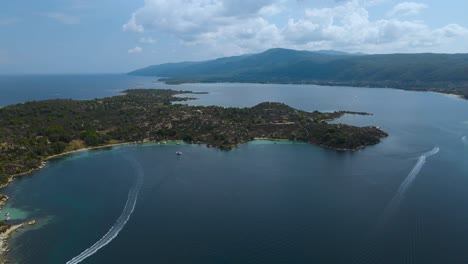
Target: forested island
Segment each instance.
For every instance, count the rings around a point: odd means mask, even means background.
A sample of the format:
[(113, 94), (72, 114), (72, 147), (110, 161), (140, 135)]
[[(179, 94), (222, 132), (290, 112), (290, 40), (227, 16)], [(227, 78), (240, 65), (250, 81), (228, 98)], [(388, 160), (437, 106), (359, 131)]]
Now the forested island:
[(362, 54), (328, 51), (301, 51), (285, 49), (271, 49), (261, 53), (222, 58), (198, 62), (171, 63), (151, 66), (131, 72), (132, 75), (138, 75), (164, 77), (162, 80), (170, 84), (176, 84), (192, 82), (219, 82), (264, 83), (295, 84), (313, 84), (329, 86), (346, 86), (392, 88), (419, 91), (430, 91), (460, 95), (468, 100), (468, 54), (434, 54), (430, 53), (412, 54)]
[(286, 139), (311, 143), (339, 150), (353, 150), (379, 143), (381, 138), (388, 135), (377, 127), (358, 127), (347, 125), (326, 123), (347, 114), (368, 114), (342, 111), (330, 113), (308, 112), (297, 110), (281, 103), (262, 103), (250, 108), (227, 108), (216, 106), (189, 106), (185, 104), (175, 104), (171, 102), (191, 100), (191, 98), (178, 97), (174, 95), (190, 94), (190, 91), (182, 91), (151, 89), (126, 90), (122, 95), (107, 98), (83, 101), (60, 99), (28, 102), (0, 108), (0, 180), (5, 183), (14, 176), (24, 174), (39, 168), (47, 158), (59, 154), (86, 148), (129, 142), (144, 142), (174, 140), (181, 140), (191, 143), (203, 143), (223, 149), (228, 149), (256, 138)]

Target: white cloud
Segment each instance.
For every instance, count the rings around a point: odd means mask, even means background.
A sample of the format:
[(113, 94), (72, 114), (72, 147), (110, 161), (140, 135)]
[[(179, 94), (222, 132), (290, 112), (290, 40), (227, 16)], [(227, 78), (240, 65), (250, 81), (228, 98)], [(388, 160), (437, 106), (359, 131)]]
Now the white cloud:
[(44, 16), (48, 17), (57, 21), (64, 24), (74, 25), (75, 24), (79, 24), (80, 22), (80, 18), (76, 16), (74, 16), (59, 12), (52, 12), (48, 13), (45, 13)]
[(434, 33), (440, 37), (446, 37), (448, 38), (453, 37), (464, 36), (468, 36), (468, 29), (461, 26), (457, 24), (450, 24), (435, 30)]
[(273, 16), (279, 14), (283, 12), (283, 8), (279, 5), (275, 4), (271, 4), (263, 7), (260, 9), (259, 8), (258, 14), (263, 17), (268, 17)]
[(133, 54), (137, 53), (141, 53), (143, 50), (141, 47), (137, 46), (135, 46), (135, 47), (128, 50), (128, 53)]
[(346, 50), (372, 52), (384, 53), (402, 51), (412, 51), (416, 52), (421, 51), (429, 47), (434, 47), (460, 37), (468, 36), (467, 29), (459, 25), (451, 25), (440, 28), (432, 29), (423, 22), (403, 20), (394, 18), (388, 19), (371, 20), (369, 13), (365, 6), (359, 1), (350, 1), (332, 8), (308, 9), (305, 12), (305, 16), (295, 21), (289, 22), (284, 31), (286, 38), (296, 42), (294, 44), (304, 48), (311, 48), (318, 46), (325, 48), (342, 49)]
[(387, 14), (387, 16), (411, 16), (420, 14), (420, 12), (428, 7), (426, 4), (413, 2), (403, 2), (394, 6)]
[(354, 2), (358, 1), (361, 5), (366, 6), (373, 6), (378, 5), (387, 1), (389, 0), (336, 0), (334, 1), (338, 3), (349, 2)]
[[(176, 36), (186, 45), (207, 45), (214, 49), (225, 52), (229, 51), (236, 54), (260, 47), (269, 48), (269, 44), (278, 32), (276, 25), (270, 23), (263, 17), (275, 15), (282, 11), (276, 6), (277, 0), (260, 0), (256, 1), (244, 0), (201, 0), (197, 1), (175, 0), (146, 0), (144, 6), (134, 12), (129, 20), (122, 28), (126, 31), (132, 31), (140, 33), (148, 31), (155, 31)], [(225, 46), (230, 46), (229, 50)]]
[(123, 30), (126, 31), (133, 31), (139, 33), (145, 32), (144, 31), (144, 29), (142, 25), (139, 25), (137, 24), (135, 14), (132, 14), (132, 16), (130, 20), (125, 24), (123, 26)]
[(190, 37), (190, 35), (211, 31), (216, 31), (217, 29), (247, 20), (259, 17), (259, 12), (266, 14), (271, 14), (279, 12), (278, 8), (271, 6), (277, 1), (273, 0), (260, 0), (256, 1), (244, 0), (201, 0), (197, 1), (175, 0), (146, 0), (144, 6), (133, 13), (129, 21), (122, 27), (127, 31), (144, 32), (144, 30), (155, 30)]
[(139, 42), (145, 44), (153, 44), (157, 42), (157, 40), (150, 37), (143, 37), (139, 39)]
[(214, 55), (231, 55), (261, 51), (269, 48), (280, 47), (303, 49), (332, 49), (380, 53), (399, 52), (417, 52), (435, 49), (439, 46), (468, 36), (468, 29), (456, 24), (447, 25), (439, 28), (432, 28), (423, 22), (405, 19), (406, 16), (418, 14), (428, 6), (422, 4), (406, 2), (397, 5), (387, 13), (393, 16), (379, 19), (371, 19), (369, 8), (386, 0), (359, 0), (337, 1), (333, 7), (325, 8), (307, 8), (302, 11), (302, 15), (292, 17), (281, 23), (276, 16), (274, 20), (270, 17), (284, 12), (285, 3), (298, 0), (262, 0), (258, 1), (212, 0), (191, 1), (187, 0), (145, 0), (144, 6), (133, 12), (129, 20), (123, 27), (125, 31), (162, 33), (179, 38), (184, 45), (196, 45), (206, 48)]

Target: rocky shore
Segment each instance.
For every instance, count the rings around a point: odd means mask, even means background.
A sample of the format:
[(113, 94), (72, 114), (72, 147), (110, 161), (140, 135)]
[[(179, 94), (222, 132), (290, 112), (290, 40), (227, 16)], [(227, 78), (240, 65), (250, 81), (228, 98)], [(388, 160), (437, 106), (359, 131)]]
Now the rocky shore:
[(31, 220), (23, 222), (13, 224), (3, 223), (0, 227), (0, 264), (7, 263), (8, 263), (7, 259), (5, 258), (5, 254), (9, 251), (8, 246), (8, 240), (14, 232), (16, 232), (22, 228), (36, 224), (36, 220)]

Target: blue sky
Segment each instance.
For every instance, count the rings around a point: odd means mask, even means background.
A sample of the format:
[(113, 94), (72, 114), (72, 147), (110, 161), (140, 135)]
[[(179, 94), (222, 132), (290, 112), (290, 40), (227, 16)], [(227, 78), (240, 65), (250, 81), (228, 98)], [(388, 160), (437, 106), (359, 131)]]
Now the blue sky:
[(43, 73), (110, 73), (125, 72), (152, 64), (190, 60), (204, 60), (218, 57), (260, 52), (269, 48), (280, 47), (307, 50), (331, 49), (354, 52), (376, 53), (419, 52), (468, 53), (468, 20), (465, 13), (468, 8), (468, 0), (442, 1), (431, 0), (411, 1), (387, 0), (173, 0), (46, 0), (39, 1), (26, 0), (17, 0), (0, 3), (0, 74)]

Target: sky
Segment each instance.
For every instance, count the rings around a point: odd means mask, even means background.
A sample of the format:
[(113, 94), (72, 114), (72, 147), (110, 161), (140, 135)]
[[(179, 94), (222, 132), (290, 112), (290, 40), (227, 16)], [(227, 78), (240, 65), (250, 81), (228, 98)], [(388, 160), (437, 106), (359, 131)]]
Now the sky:
[(267, 49), (280, 47), (302, 50), (332, 50), (369, 53), (416, 53), (423, 52), (446, 53), (468, 53), (468, 20), (466, 16), (468, 0), (441, 1), (437, 0), (402, 1), (398, 0), (40, 0), (15, 0), (0, 2), (0, 74), (124, 73), (145, 66), (170, 62), (207, 60), (220, 57), (262, 52)]

